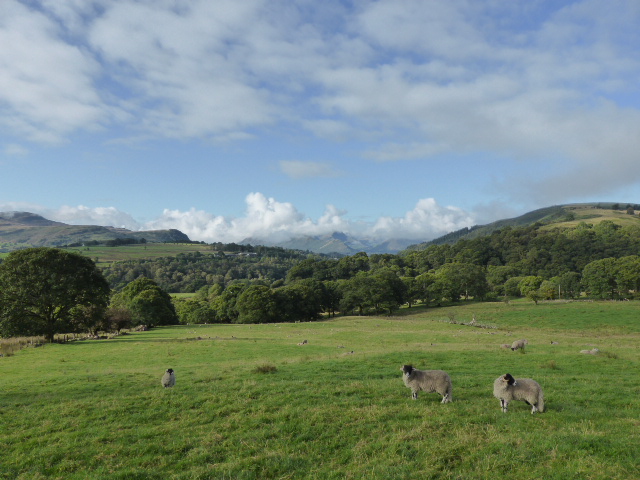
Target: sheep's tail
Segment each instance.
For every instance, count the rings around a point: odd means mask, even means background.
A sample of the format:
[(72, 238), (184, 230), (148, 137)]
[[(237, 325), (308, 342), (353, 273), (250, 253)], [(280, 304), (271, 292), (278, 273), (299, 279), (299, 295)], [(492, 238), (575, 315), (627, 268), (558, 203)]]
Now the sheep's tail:
[(542, 390), (540, 389), (538, 393), (537, 407), (539, 411), (540, 412), (544, 412), (545, 406), (544, 402), (544, 398)]

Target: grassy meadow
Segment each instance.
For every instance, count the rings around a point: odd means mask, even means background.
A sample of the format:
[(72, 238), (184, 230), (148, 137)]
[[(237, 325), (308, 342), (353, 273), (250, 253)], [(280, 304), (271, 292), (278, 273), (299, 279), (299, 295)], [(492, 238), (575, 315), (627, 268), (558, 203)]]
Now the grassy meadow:
[(104, 265), (119, 261), (147, 259), (153, 259), (161, 257), (170, 257), (175, 256), (181, 253), (191, 253), (198, 252), (211, 255), (215, 254), (210, 245), (201, 244), (159, 243), (148, 243), (144, 244), (139, 244), (112, 246), (98, 245), (94, 246), (70, 247), (65, 249), (91, 258), (99, 265)]
[[(407, 308), (395, 317), (343, 317), (315, 323), (251, 325), (217, 325), (165, 327), (104, 340), (83, 341), (24, 349), (0, 360), (4, 380), (0, 389), (0, 479), (365, 479), (640, 479), (640, 302), (584, 302), (539, 304), (517, 303), (468, 304), (439, 309)], [(513, 402), (505, 415), (491, 392), (494, 379), (506, 373), (536, 379), (545, 390), (546, 412), (532, 416), (525, 402)], [(423, 369), (445, 369), (452, 377), (454, 402), (442, 405), (438, 394), (421, 394), (415, 402), (401, 380), (400, 365), (408, 363)], [(166, 367), (176, 370), (177, 386), (163, 390), (159, 381)], [(530, 341), (525, 353), (502, 349), (500, 345), (523, 337)], [(579, 354), (581, 349), (600, 348), (598, 356)], [(466, 325), (474, 317), (483, 328)]]

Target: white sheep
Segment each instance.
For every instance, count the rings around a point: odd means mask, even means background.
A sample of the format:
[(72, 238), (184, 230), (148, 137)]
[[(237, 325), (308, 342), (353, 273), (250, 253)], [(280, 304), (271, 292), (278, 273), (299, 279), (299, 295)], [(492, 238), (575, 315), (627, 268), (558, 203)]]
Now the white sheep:
[(521, 400), (532, 406), (531, 414), (544, 411), (544, 401), (543, 392), (539, 384), (534, 380), (525, 378), (521, 379), (515, 379), (510, 373), (501, 376), (495, 380), (493, 393), (495, 397), (500, 400), (502, 411), (507, 414), (508, 404), (513, 400)]
[(169, 388), (174, 386), (176, 382), (175, 374), (173, 370), (174, 369), (168, 368), (162, 377), (161, 382), (162, 386), (166, 388)]
[(594, 348), (590, 350), (581, 350), (580, 353), (583, 354), (598, 355), (600, 351), (598, 348)]
[(528, 341), (525, 339), (520, 339), (522, 340), (517, 340), (512, 343), (511, 346), (511, 350), (514, 351), (520, 349), (524, 350), (526, 345), (528, 345)]
[(400, 368), (403, 373), (403, 380), (405, 385), (412, 390), (412, 397), (415, 401), (418, 397), (419, 390), (425, 391), (427, 393), (435, 392), (443, 396), (442, 403), (447, 403), (452, 402), (452, 383), (450, 377), (447, 372), (440, 370), (419, 370), (414, 368), (410, 365), (404, 365)]

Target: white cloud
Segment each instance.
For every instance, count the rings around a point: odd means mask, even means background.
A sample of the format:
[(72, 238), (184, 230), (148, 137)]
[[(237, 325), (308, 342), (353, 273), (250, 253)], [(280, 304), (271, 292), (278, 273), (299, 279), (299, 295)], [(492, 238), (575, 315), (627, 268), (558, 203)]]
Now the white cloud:
[(475, 224), (474, 220), (470, 214), (457, 207), (449, 206), (445, 207), (441, 206), (432, 198), (426, 198), (418, 201), (414, 209), (408, 212), (402, 218), (384, 217), (379, 218), (371, 228), (371, 233), (378, 238), (402, 238), (420, 240), (428, 240), (465, 227), (469, 227)]
[(413, 239), (424, 241), (455, 230), (474, 224), (472, 216), (457, 207), (442, 207), (433, 199), (421, 199), (414, 209), (408, 212), (402, 218), (384, 217), (370, 224), (348, 220), (346, 216), (347, 212), (330, 205), (326, 207), (324, 214), (316, 221), (304, 216), (291, 203), (279, 202), (260, 193), (251, 193), (246, 198), (246, 209), (245, 216), (238, 218), (228, 218), (193, 209), (185, 212), (177, 210), (165, 210), (160, 218), (147, 224), (144, 228), (153, 229), (177, 228), (193, 239), (209, 242), (239, 242), (248, 238), (277, 242), (301, 236), (330, 234), (337, 231), (357, 236), (382, 240), (393, 238)]
[(29, 140), (41, 142), (59, 142), (66, 136), (80, 129), (97, 128), (107, 119), (107, 113), (103, 108), (99, 95), (93, 85), (93, 81), (98, 72), (98, 64), (84, 50), (61, 39), (62, 32), (59, 26), (44, 15), (13, 0), (5, 0), (0, 5), (0, 44), (12, 47), (0, 49), (0, 124), (6, 129)]
[(96, 207), (92, 208), (80, 205), (75, 207), (71, 206), (63, 206), (56, 210), (50, 213), (50, 219), (74, 225), (99, 225), (136, 230), (140, 229), (140, 224), (128, 214), (119, 210), (114, 207)]

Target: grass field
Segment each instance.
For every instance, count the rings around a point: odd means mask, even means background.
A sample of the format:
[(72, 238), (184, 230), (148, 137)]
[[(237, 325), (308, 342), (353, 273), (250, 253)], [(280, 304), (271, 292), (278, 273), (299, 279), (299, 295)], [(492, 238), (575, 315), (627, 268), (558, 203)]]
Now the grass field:
[[(210, 245), (202, 244), (178, 243), (149, 243), (145, 244), (122, 245), (111, 247), (103, 245), (76, 247), (68, 247), (64, 249), (70, 251), (84, 255), (90, 258), (100, 265), (105, 265), (113, 262), (130, 260), (151, 259), (162, 257), (173, 257), (182, 253), (188, 253), (199, 252), (212, 255), (215, 253), (212, 249)], [(0, 253), (0, 259), (8, 256), (10, 252)]]
[[(364, 479), (640, 479), (639, 455), (640, 449), (640, 302), (534, 304), (518, 302), (511, 304), (465, 304), (444, 309), (409, 309), (394, 317), (346, 317), (315, 323), (256, 325), (221, 325), (165, 327), (106, 340), (76, 342), (21, 350), (13, 356), (0, 359), (4, 379), (0, 392), (0, 479)], [(547, 412), (533, 416), (524, 402), (513, 402), (505, 415), (491, 392), (494, 379), (505, 373), (536, 379), (544, 388)], [(413, 402), (398, 369), (403, 364), (448, 370), (452, 378), (454, 403), (442, 405), (438, 394), (422, 394)], [(525, 354), (499, 348), (501, 344), (525, 337), (530, 341)], [(167, 367), (175, 369), (178, 382), (173, 389), (162, 389), (159, 380)], [(601, 355), (582, 355), (578, 351), (598, 346)], [(486, 328), (463, 325), (473, 317)]]
[(596, 225), (606, 220), (611, 221), (616, 224), (621, 226), (638, 225), (640, 222), (637, 211), (635, 215), (630, 215), (624, 210), (601, 209), (597, 208), (582, 206), (567, 206), (567, 210), (570, 210), (575, 216), (574, 220), (552, 223), (548, 225), (541, 227), (544, 230), (559, 228), (574, 228), (583, 222), (587, 224)]
[(146, 244), (124, 245), (115, 247), (101, 246), (74, 247), (66, 249), (86, 256), (92, 259), (98, 264), (108, 264), (113, 262), (129, 260), (152, 259), (162, 257), (172, 257), (182, 253), (187, 253), (200, 252), (204, 254), (215, 254), (210, 245), (199, 244), (153, 243), (148, 243)]

